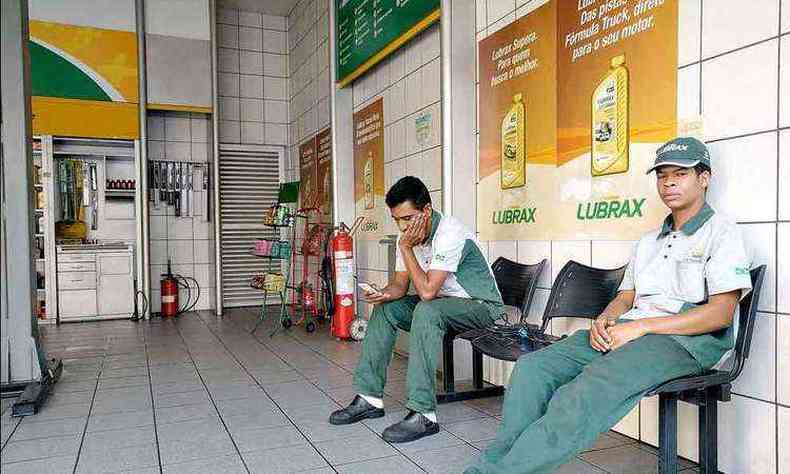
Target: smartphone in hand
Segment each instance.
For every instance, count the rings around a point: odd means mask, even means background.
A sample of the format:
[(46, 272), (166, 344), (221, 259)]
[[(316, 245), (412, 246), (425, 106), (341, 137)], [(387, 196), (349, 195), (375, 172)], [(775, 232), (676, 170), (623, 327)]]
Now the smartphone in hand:
[(381, 294), (381, 292), (373, 286), (370, 284), (363, 282), (359, 283), (358, 284), (359, 288), (363, 290), (364, 293), (365, 291), (366, 296), (377, 296)]

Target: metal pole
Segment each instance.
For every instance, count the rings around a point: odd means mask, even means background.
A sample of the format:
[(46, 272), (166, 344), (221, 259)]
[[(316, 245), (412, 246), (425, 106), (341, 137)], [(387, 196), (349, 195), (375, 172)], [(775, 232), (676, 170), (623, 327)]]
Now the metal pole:
[(5, 248), (2, 266), (2, 280), (4, 301), (3, 348), (0, 380), (4, 382), (18, 382), (40, 380), (43, 354), (37, 353), (37, 322), (34, 311), (35, 269), (32, 253), (33, 195), (31, 191), (32, 169), (30, 82), (28, 11), (26, 0), (0, 1), (0, 36), (3, 42), (0, 57), (0, 95), (2, 139), (2, 172), (3, 188), (1, 217), (3, 224), (2, 244)]
[(213, 186), (215, 253), (215, 293), (216, 297), (215, 310), (217, 316), (221, 316), (223, 311), (222, 271), (221, 260), (221, 227), (219, 181), (219, 166), (220, 161), (219, 148), (219, 113), (217, 75), (217, 49), (216, 26), (216, 0), (210, 0), (209, 4), (210, 10), (211, 61), (212, 115), (213, 174), (209, 182), (209, 191)]
[[(137, 281), (142, 283), (142, 290), (146, 299), (150, 302), (151, 296), (150, 276), (149, 219), (147, 168), (148, 164), (147, 151), (147, 71), (146, 50), (145, 11), (144, 0), (135, 0), (135, 11), (138, 48), (139, 132), (139, 139), (136, 144), (136, 180), (138, 184), (137, 203), (137, 250)], [(150, 318), (150, 303), (145, 313), (137, 316)], [(138, 303), (138, 308), (142, 308), (140, 300), (136, 294), (135, 297)]]
[(451, 72), (452, 30), (452, 0), (441, 0), (440, 37), (441, 90), (442, 130), (442, 210), (443, 214), (449, 216), (453, 214), (453, 164), (452, 143), (453, 139), (452, 128), (452, 76)]

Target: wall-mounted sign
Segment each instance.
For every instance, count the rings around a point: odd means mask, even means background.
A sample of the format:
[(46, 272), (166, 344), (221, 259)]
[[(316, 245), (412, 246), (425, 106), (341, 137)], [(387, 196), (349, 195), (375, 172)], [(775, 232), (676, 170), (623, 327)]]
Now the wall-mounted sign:
[(335, 0), (337, 14), (335, 27), (337, 42), (337, 51), (336, 55), (337, 79), (341, 88), (351, 82), (410, 39), (439, 19), (440, 0)]
[(312, 208), (317, 207), (318, 196), (317, 181), (317, 161), (316, 156), (317, 152), (316, 141), (316, 136), (313, 136), (302, 143), (299, 147), (300, 185), (300, 206), (304, 208)]
[(316, 137), (317, 153), (317, 174), (318, 204), (321, 210), (322, 220), (328, 223), (332, 222), (333, 201), (332, 152), (332, 142), (331, 127), (319, 132)]
[(353, 115), (354, 139), (354, 163), (356, 215), (366, 218), (357, 235), (363, 240), (376, 240), (383, 236), (385, 219), (389, 218), (384, 198), (385, 194), (384, 183), (384, 142), (383, 99), (379, 99)]

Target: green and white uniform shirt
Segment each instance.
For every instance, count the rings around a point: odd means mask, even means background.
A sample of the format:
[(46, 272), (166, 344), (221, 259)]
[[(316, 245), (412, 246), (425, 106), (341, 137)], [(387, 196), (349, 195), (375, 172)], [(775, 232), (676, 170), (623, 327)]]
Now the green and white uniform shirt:
[[(751, 290), (750, 259), (740, 232), (736, 225), (715, 214), (714, 210), (706, 203), (700, 211), (677, 231), (672, 230), (672, 215), (666, 218), (662, 227), (642, 237), (635, 248), (619, 290), (635, 290), (634, 308), (621, 317), (630, 320), (678, 314), (707, 302), (709, 296), (739, 290), (741, 299)], [(705, 368), (721, 368), (729, 356), (738, 332), (738, 314), (736, 310), (732, 326), (712, 333), (694, 336), (671, 336), (678, 342)]]
[[(450, 216), (446, 217), (434, 210), (432, 214), (430, 238), (424, 244), (413, 247), (414, 254), (421, 268), (426, 272), (433, 270), (444, 271), (449, 273), (438, 293), (438, 297), (452, 297), (467, 298), (481, 301), (491, 305), (496, 318), (500, 315), (503, 304), (502, 298), (490, 267), (473, 233), (460, 221)], [(406, 272), (406, 269), (400, 249), (398, 250), (396, 260), (396, 271)]]

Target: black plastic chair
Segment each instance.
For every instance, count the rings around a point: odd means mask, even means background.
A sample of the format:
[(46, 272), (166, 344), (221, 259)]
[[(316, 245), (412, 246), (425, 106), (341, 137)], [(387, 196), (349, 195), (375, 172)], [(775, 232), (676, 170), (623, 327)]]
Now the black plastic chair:
[(740, 375), (749, 356), (751, 342), (766, 266), (762, 265), (751, 270), (752, 291), (739, 302), (739, 330), (731, 359), (732, 368), (726, 371), (712, 370), (702, 375), (678, 378), (667, 382), (650, 391), (646, 396), (659, 395), (659, 474), (675, 474), (678, 470), (677, 447), (677, 401), (681, 400), (698, 405), (699, 439), (699, 461), (701, 474), (718, 474), (717, 425), (717, 407), (719, 401), (726, 402), (731, 400), (731, 383)]
[[(478, 357), (476, 352), (500, 360), (515, 361), (523, 354), (538, 350), (562, 338), (546, 333), (549, 322), (553, 319), (564, 317), (596, 319), (614, 297), (625, 273), (626, 266), (610, 269), (603, 269), (587, 266), (571, 260), (562, 268), (553, 285), (541, 323), (540, 328), (530, 328), (532, 335), (528, 344), (522, 345), (519, 336), (515, 331), (503, 332), (496, 334), (483, 334), (472, 339), (473, 357)], [(467, 336), (465, 332), (461, 337)]]
[[(531, 305), (538, 279), (546, 264), (545, 259), (536, 264), (531, 265), (518, 263), (500, 256), (492, 265), (492, 271), (501, 294), (505, 305), (515, 307), (520, 313), (520, 324), (524, 323)], [(470, 340), (491, 330), (493, 330), (489, 327), (464, 332), (460, 334), (452, 330), (447, 331), (443, 340), (443, 393), (436, 394), (438, 403), (447, 403), (456, 401), (502, 395), (504, 387), (484, 383), (482, 354), (473, 352), (472, 364), (473, 374), (473, 389), (459, 392), (455, 392), (453, 345), (455, 338)]]

